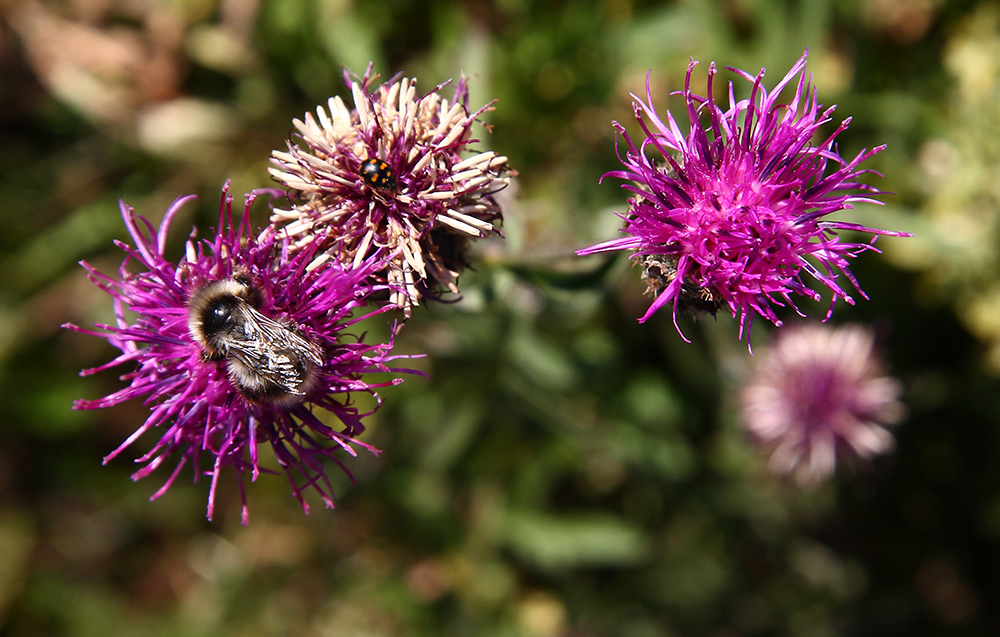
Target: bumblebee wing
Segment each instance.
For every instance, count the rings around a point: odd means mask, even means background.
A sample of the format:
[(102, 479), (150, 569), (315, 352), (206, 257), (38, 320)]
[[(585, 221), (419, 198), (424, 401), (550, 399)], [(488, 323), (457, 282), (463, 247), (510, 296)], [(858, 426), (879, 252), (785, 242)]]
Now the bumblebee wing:
[(289, 327), (265, 316), (251, 307), (243, 308), (241, 337), (232, 339), (229, 350), (229, 370), (233, 382), (252, 398), (273, 398), (288, 394), (301, 396), (305, 394), (307, 386), (315, 372), (323, 363), (318, 347)]

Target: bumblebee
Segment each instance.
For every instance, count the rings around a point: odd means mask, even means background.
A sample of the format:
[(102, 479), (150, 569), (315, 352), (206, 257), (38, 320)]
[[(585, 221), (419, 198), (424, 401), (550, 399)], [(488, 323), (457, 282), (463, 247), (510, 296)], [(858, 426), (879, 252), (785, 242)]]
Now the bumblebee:
[[(677, 298), (677, 308), (681, 311), (686, 311), (696, 319), (710, 313), (714, 318), (722, 303), (722, 299), (713, 288), (700, 286), (688, 276), (682, 283)], [(654, 297), (667, 288), (674, 280), (677, 274), (676, 259), (670, 256), (651, 254), (643, 257), (641, 263), (643, 270), (641, 277), (647, 285), (646, 294), (652, 293)]]
[(193, 339), (201, 346), (204, 361), (225, 361), (229, 379), (242, 395), (252, 402), (285, 405), (300, 402), (314, 384), (323, 362), (321, 348), (303, 335), (297, 326), (275, 320), (259, 312), (264, 293), (246, 272), (236, 272), (232, 277), (207, 284), (192, 295), (188, 305), (188, 328)]

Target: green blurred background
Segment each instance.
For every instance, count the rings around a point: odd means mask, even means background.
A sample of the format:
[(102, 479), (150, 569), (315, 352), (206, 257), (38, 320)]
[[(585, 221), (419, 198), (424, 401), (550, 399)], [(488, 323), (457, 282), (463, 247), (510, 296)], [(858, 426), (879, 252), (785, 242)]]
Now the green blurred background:
[[(0, 635), (344, 635), (652, 636), (656, 635), (1000, 635), (1000, 268), (1000, 12), (994, 2), (927, 0), (718, 1), (438, 0), (2, 0), (0, 15)], [(476, 269), (463, 277), (463, 302), (420, 308), (398, 338), (398, 352), (429, 354), (416, 365), (430, 374), (383, 391), (384, 405), (364, 436), (385, 453), (348, 460), (359, 482), (351, 487), (333, 466), (338, 508), (302, 514), (283, 477), (265, 476), (249, 487), (250, 525), (242, 528), (234, 480), (223, 483), (215, 522), (204, 520), (208, 483), (183, 476), (163, 499), (147, 502), (168, 471), (132, 484), (130, 460), (154, 442), (148, 437), (106, 467), (100, 460), (135, 429), (148, 411), (139, 403), (97, 412), (71, 412), (73, 398), (102, 396), (121, 386), (115, 371), (81, 379), (76, 373), (114, 355), (105, 341), (58, 329), (60, 324), (110, 320), (110, 301), (86, 280), (78, 259), (112, 273), (122, 258), (110, 242), (127, 237), (116, 204), (121, 197), (156, 221), (178, 194), (200, 194), (175, 223), (175, 255), (192, 225), (213, 227), (222, 183), (231, 178), (236, 193), (268, 185), (267, 156), (284, 143), (293, 119), (344, 90), (341, 68), (362, 72), (370, 60), (385, 78), (402, 70), (425, 90), (463, 72), (472, 75), (472, 106), (500, 98), (479, 146), (506, 154), (521, 175), (505, 193), (505, 239), (479, 246)], [(772, 86), (807, 47), (820, 100), (855, 120), (840, 140), (844, 156), (887, 142), (869, 166), (884, 173), (869, 182), (895, 194), (838, 217), (917, 234), (914, 239), (882, 239), (883, 255), (862, 255), (854, 269), (872, 300), (838, 308), (832, 321), (874, 324), (891, 370), (907, 384), (908, 419), (898, 428), (895, 454), (813, 489), (774, 478), (742, 430), (733, 400), (751, 361), (732, 318), (681, 323), (692, 344), (681, 341), (664, 313), (640, 327), (644, 287), (625, 259), (572, 258), (572, 250), (614, 236), (626, 193), (599, 175), (616, 167), (611, 120), (635, 129), (628, 92), (641, 92), (648, 69), (660, 109), (680, 107), (667, 93), (680, 87), (689, 57), (699, 59), (699, 92), (709, 60), (754, 72), (766, 65)], [(766, 345), (769, 329), (758, 323), (753, 343)]]

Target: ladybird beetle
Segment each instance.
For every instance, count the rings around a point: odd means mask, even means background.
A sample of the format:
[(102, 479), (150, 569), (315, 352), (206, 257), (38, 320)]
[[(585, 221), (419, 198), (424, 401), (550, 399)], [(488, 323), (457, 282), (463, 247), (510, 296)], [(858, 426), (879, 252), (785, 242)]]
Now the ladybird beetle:
[(366, 184), (375, 189), (387, 191), (394, 191), (396, 188), (396, 181), (392, 170), (386, 162), (375, 157), (364, 160), (360, 166), (359, 175)]

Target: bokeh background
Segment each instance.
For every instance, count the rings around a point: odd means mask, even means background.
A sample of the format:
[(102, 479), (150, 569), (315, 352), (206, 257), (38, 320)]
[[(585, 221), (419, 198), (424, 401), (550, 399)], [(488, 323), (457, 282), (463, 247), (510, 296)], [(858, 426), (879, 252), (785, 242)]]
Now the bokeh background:
[[(1, 0), (0, 22), (0, 635), (602, 636), (714, 635), (1000, 635), (1000, 236), (1000, 11), (994, 2), (947, 0), (750, 0), (651, 2), (639, 0), (387, 0)], [(120, 386), (115, 371), (81, 379), (76, 372), (113, 356), (106, 342), (59, 329), (60, 324), (110, 320), (110, 301), (86, 280), (78, 259), (112, 273), (122, 259), (111, 240), (126, 238), (116, 202), (122, 198), (156, 221), (179, 194), (199, 194), (174, 225), (177, 256), (190, 226), (213, 227), (223, 180), (238, 193), (271, 184), (266, 171), (270, 150), (282, 147), (295, 118), (343, 90), (342, 68), (362, 72), (370, 60), (384, 78), (403, 71), (426, 90), (463, 72), (472, 76), (472, 105), (500, 99), (479, 144), (507, 155), (521, 176), (505, 193), (505, 240), (480, 245), (460, 303), (419, 308), (397, 340), (399, 352), (428, 355), (414, 364), (429, 373), (388, 390), (365, 438), (385, 452), (350, 460), (357, 486), (333, 469), (338, 508), (303, 514), (282, 477), (265, 476), (249, 487), (251, 525), (241, 527), (235, 483), (222, 484), (215, 522), (204, 520), (207, 481), (179, 480), (166, 496), (150, 504), (167, 471), (133, 484), (131, 461), (152, 439), (104, 467), (100, 461), (145, 419), (140, 403), (100, 412), (71, 411), (74, 398), (102, 396)], [(897, 452), (808, 489), (775, 477), (742, 430), (734, 398), (752, 361), (731, 317), (681, 323), (692, 344), (679, 339), (666, 312), (640, 327), (644, 286), (625, 258), (572, 258), (572, 250), (614, 236), (626, 193), (599, 175), (616, 166), (611, 120), (632, 121), (629, 92), (640, 92), (648, 70), (658, 105), (672, 107), (689, 58), (738, 67), (778, 80), (807, 47), (820, 101), (855, 119), (840, 140), (844, 156), (883, 142), (870, 183), (894, 194), (838, 217), (917, 234), (913, 239), (882, 239), (883, 255), (862, 255), (854, 269), (872, 300), (838, 308), (832, 322), (872, 324), (891, 372), (905, 381), (908, 419), (897, 428)], [(758, 322), (753, 344), (765, 346), (770, 330)], [(385, 334), (384, 322), (368, 326), (374, 339)]]

